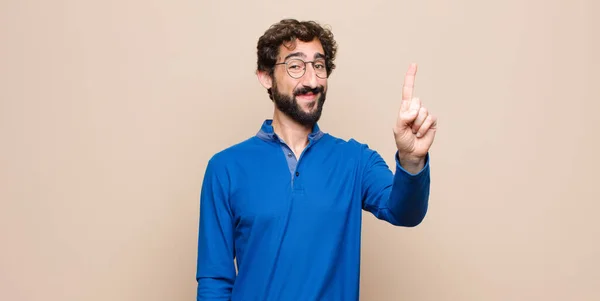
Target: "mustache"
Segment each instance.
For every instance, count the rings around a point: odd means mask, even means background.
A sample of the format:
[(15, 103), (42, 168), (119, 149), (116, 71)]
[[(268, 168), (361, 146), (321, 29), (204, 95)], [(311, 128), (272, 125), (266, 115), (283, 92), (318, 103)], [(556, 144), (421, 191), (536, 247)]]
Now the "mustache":
[(310, 93), (316, 94), (321, 93), (324, 91), (324, 87), (322, 86), (318, 86), (314, 88), (304, 86), (294, 91), (294, 96)]

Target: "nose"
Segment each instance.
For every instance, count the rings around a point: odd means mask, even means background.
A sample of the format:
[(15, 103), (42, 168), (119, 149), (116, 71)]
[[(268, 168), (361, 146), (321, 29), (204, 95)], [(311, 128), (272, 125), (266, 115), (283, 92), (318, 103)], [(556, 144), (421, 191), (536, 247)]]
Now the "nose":
[(318, 84), (318, 80), (314, 67), (312, 63), (307, 63), (305, 68), (306, 68), (304, 76), (302, 77), (303, 81), (303, 85), (306, 86), (313, 88), (316, 88)]

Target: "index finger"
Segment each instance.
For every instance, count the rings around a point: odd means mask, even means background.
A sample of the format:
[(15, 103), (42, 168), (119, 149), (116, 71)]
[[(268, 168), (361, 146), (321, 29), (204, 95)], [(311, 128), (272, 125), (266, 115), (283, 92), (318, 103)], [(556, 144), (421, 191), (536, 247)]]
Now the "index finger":
[(406, 72), (403, 89), (402, 92), (402, 100), (411, 100), (412, 98), (414, 87), (414, 83), (417, 70), (417, 65), (416, 63), (412, 63), (409, 67), (408, 71)]

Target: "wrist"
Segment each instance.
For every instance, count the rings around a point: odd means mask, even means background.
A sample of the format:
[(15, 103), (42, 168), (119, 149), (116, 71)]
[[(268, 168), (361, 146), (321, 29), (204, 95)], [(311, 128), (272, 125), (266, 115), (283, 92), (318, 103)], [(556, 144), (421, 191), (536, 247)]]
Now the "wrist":
[(414, 174), (418, 173), (419, 171), (423, 169), (425, 164), (426, 156), (417, 156), (409, 154), (403, 154), (399, 152), (398, 155), (398, 159), (401, 166), (407, 171)]

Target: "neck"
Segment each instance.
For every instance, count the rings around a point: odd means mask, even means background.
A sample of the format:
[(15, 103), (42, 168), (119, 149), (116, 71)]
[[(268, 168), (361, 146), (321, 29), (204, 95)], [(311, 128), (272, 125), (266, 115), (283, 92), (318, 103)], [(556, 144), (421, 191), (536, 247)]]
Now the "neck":
[(273, 116), (273, 121), (272, 125), (275, 133), (288, 145), (296, 155), (297, 158), (304, 149), (308, 143), (308, 136), (312, 131), (312, 127), (304, 126), (291, 119), (286, 115), (276, 109)]

